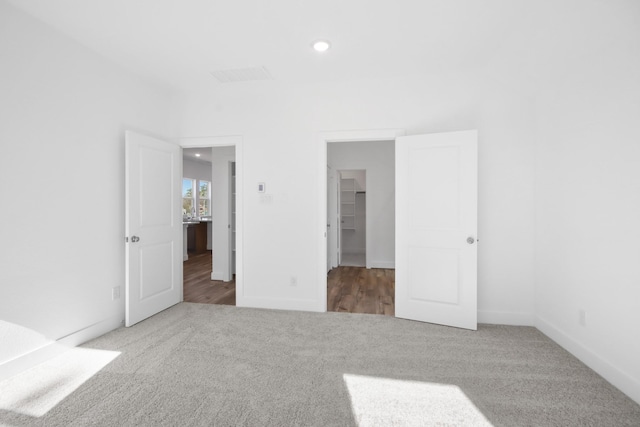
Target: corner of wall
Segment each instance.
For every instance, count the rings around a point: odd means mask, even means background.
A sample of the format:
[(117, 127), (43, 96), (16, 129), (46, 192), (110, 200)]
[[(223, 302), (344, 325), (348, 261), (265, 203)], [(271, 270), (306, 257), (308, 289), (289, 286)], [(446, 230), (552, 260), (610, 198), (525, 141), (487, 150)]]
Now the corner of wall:
[(520, 326), (534, 326), (534, 313), (510, 312), (489, 311), (483, 310), (478, 310), (478, 323), (503, 325)]
[(608, 361), (602, 358), (591, 349), (574, 339), (554, 325), (536, 314), (535, 319), (535, 327), (578, 359), (628, 396), (640, 405), (640, 381), (627, 373), (621, 370)]
[(123, 320), (120, 315), (116, 315), (101, 321), (68, 335), (55, 341), (52, 340), (17, 357), (0, 364), (0, 381), (16, 375), (63, 353), (71, 348), (82, 344), (105, 334), (123, 325)]

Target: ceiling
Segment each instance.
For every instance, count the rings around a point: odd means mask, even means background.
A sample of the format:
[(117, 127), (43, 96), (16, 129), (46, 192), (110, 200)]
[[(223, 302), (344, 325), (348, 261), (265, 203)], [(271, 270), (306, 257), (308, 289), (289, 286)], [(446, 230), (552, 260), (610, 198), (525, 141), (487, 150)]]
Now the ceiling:
[[(533, 84), (545, 81), (574, 60), (624, 37), (625, 23), (637, 25), (640, 14), (640, 2), (629, 0), (327, 0), (320, 1), (298, 0), (8, 0), (14, 5), (116, 62), (148, 78), (185, 90), (196, 90), (204, 85), (222, 85), (210, 73), (215, 70), (265, 66), (275, 81), (290, 83), (311, 83), (331, 80), (422, 78), (428, 75), (476, 69), (483, 70), (498, 79), (515, 79)], [(315, 53), (310, 46), (312, 41), (320, 38), (330, 40), (333, 48), (322, 54)]]
[[(212, 163), (212, 148), (208, 147), (203, 148), (183, 148), (183, 158), (186, 159), (201, 162), (205, 162)], [(195, 155), (199, 153), (199, 156)]]

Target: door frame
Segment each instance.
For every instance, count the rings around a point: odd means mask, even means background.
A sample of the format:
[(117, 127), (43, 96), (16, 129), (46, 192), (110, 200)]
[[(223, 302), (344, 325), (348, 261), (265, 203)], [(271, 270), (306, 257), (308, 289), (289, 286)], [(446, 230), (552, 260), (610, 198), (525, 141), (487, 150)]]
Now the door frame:
[[(236, 277), (235, 281), (236, 289), (236, 306), (244, 306), (243, 259), (243, 175), (243, 135), (226, 135), (224, 136), (194, 137), (187, 137), (179, 138), (179, 145), (183, 148), (205, 148), (235, 146), (236, 188)], [(231, 262), (228, 267), (231, 269)]]
[[(338, 226), (338, 196), (337, 191), (338, 187), (337, 178), (337, 172), (327, 164), (327, 174), (328, 178), (327, 186), (327, 234), (327, 272), (338, 266), (339, 262), (338, 263), (339, 244), (337, 228)], [(334, 211), (329, 210), (331, 203), (328, 201), (335, 196), (336, 204)], [(329, 175), (333, 175), (334, 180), (329, 180)], [(331, 193), (336, 189), (336, 195)], [(329, 188), (329, 183), (332, 183), (331, 188)], [(328, 247), (331, 242), (333, 247)]]
[(317, 269), (318, 296), (319, 300), (317, 310), (323, 312), (327, 312), (327, 276), (326, 272), (327, 258), (327, 232), (326, 228), (327, 200), (327, 165), (328, 158), (327, 154), (328, 144), (330, 143), (390, 141), (395, 141), (397, 137), (405, 135), (405, 129), (379, 129), (373, 130), (331, 131), (320, 132), (317, 145), (318, 153), (318, 160), (317, 167), (319, 179), (318, 180), (318, 212), (316, 221), (319, 239), (318, 247), (319, 253)]

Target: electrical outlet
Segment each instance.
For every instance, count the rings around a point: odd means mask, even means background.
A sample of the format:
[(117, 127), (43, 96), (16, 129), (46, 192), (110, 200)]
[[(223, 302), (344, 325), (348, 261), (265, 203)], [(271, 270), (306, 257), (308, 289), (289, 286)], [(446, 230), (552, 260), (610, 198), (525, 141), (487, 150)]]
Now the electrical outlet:
[(112, 300), (115, 300), (120, 299), (120, 286), (117, 286), (112, 288)]
[(587, 315), (585, 310), (584, 309), (580, 309), (579, 312), (579, 324), (582, 326), (586, 326), (587, 319)]
[(290, 279), (290, 286), (297, 286), (297, 277), (295, 276), (291, 276)]

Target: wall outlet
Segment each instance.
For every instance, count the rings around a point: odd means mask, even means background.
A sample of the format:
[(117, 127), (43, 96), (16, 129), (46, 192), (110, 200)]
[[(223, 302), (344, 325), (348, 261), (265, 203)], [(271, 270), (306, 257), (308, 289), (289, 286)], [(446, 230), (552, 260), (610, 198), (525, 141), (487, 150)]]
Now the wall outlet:
[(291, 276), (290, 279), (290, 286), (297, 286), (297, 277), (295, 276)]
[(584, 309), (580, 309), (579, 312), (579, 324), (582, 326), (586, 326), (587, 319), (587, 315), (585, 310)]
[(112, 300), (115, 300), (120, 299), (120, 286), (117, 286), (112, 288)]

